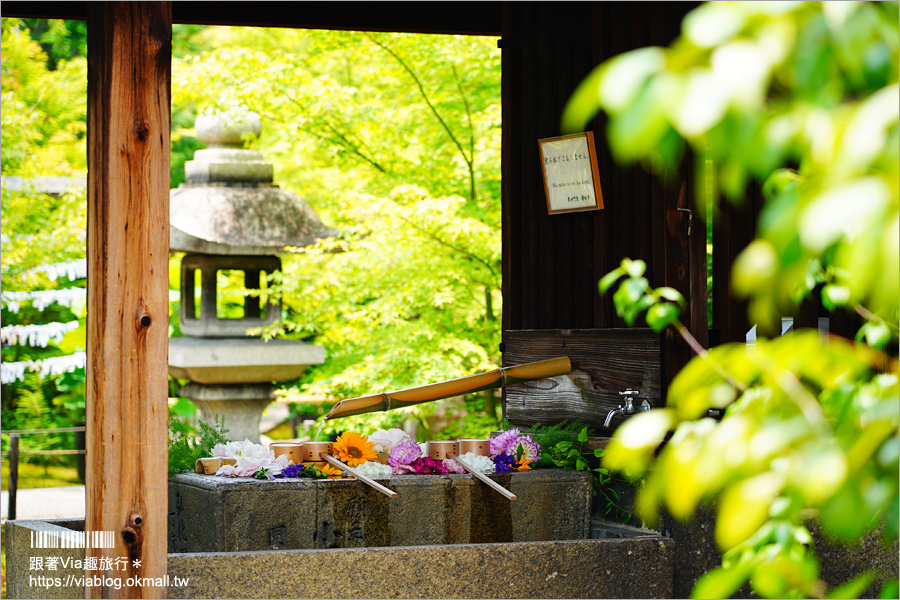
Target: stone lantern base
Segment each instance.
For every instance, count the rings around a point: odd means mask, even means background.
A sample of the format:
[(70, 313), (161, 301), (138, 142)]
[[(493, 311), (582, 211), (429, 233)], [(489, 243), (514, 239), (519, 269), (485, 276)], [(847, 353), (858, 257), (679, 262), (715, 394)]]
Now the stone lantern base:
[(296, 379), (311, 365), (324, 363), (325, 357), (324, 348), (294, 340), (275, 339), (267, 342), (257, 338), (200, 338), (182, 337), (169, 339), (169, 374), (191, 382), (182, 389), (182, 395), (191, 400), (201, 409), (201, 420), (213, 426), (216, 414), (223, 416), (229, 439), (241, 441), (245, 438), (259, 444), (259, 423), (263, 410), (275, 398), (273, 382)]
[(217, 416), (224, 420), (224, 426), (228, 431), (226, 438), (239, 441), (247, 439), (255, 443), (260, 443), (259, 427), (262, 413), (268, 404), (276, 399), (274, 392), (275, 386), (267, 383), (227, 385), (207, 385), (191, 382), (182, 389), (181, 395), (191, 400), (200, 410), (200, 420), (212, 426)]

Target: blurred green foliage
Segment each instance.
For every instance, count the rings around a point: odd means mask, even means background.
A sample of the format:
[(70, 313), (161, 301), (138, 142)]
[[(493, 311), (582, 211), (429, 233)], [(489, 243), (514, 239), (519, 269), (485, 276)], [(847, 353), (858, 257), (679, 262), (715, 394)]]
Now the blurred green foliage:
[[(723, 553), (723, 566), (706, 574), (695, 586), (694, 597), (728, 597), (747, 582), (762, 597), (857, 597), (877, 578), (870, 572), (832, 591), (822, 582), (806, 522), (815, 517), (828, 537), (851, 542), (878, 530), (888, 542), (898, 538), (898, 279), (900, 275), (898, 219), (898, 42), (898, 2), (757, 3), (725, 2), (702, 5), (685, 17), (681, 37), (669, 48), (646, 48), (621, 55), (601, 65), (574, 94), (564, 114), (564, 127), (578, 131), (599, 109), (608, 112), (610, 144), (620, 160), (639, 161), (658, 171), (677, 168), (686, 143), (702, 161), (712, 160), (715, 187), (728, 201), (739, 202), (750, 179), (762, 180), (766, 202), (755, 238), (732, 267), (732, 291), (749, 299), (750, 319), (767, 332), (814, 290), (828, 311), (853, 310), (867, 320), (855, 342), (817, 331), (799, 331), (774, 339), (702, 349), (678, 320), (683, 300), (673, 289), (649, 287), (641, 261), (627, 260), (600, 281), (601, 292), (612, 290), (617, 312), (631, 324), (641, 315), (657, 331), (673, 326), (699, 354), (671, 382), (666, 408), (636, 415), (617, 430), (603, 462), (608, 468), (647, 478), (636, 508), (645, 519), (655, 522), (661, 504), (676, 518), (689, 519), (702, 502), (716, 500), (716, 540)], [(709, 409), (725, 409), (721, 422), (705, 417)], [(896, 571), (893, 580), (882, 593), (896, 594)]]

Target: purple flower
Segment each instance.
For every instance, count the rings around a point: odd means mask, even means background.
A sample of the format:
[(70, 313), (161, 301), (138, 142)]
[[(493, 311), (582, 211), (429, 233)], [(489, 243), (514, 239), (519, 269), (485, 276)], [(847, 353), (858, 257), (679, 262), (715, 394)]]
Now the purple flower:
[[(518, 456), (518, 447), (520, 444), (523, 448), (522, 458), (525, 459), (535, 461), (540, 457), (541, 448), (540, 444), (532, 439), (530, 435), (523, 436), (519, 436), (515, 443), (515, 447), (511, 449), (514, 456)], [(509, 449), (507, 449), (507, 453), (509, 453)]]
[(503, 453), (498, 453), (493, 459), (496, 473), (501, 473), (512, 472), (516, 463), (516, 458), (514, 455), (510, 455)]
[[(414, 441), (409, 440), (398, 443), (390, 453), (388, 460), (388, 464), (395, 469), (396, 474), (397, 468), (407, 466), (411, 464), (422, 455), (421, 447)], [(405, 472), (404, 469), (399, 472)]]
[(305, 468), (303, 464), (289, 464), (287, 467), (283, 468), (281, 473), (282, 477), (290, 478), (294, 478), (301, 477)]
[(520, 434), (518, 428), (514, 428), (500, 434), (490, 440), (490, 452), (492, 457), (498, 454), (507, 452), (507, 447), (510, 443), (518, 438)]
[(538, 459), (540, 455), (540, 444), (533, 440), (530, 435), (521, 435), (518, 428), (513, 428), (491, 439), (490, 446), (491, 457), (502, 453), (513, 456), (514, 458), (518, 458), (518, 447), (522, 446), (523, 454), (523, 458), (534, 461)]

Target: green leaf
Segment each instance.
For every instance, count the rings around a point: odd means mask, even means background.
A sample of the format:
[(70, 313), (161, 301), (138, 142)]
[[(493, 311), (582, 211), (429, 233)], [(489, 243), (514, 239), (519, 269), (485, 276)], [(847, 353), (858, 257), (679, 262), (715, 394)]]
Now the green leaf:
[(891, 332), (887, 325), (882, 321), (867, 321), (860, 329), (856, 336), (857, 341), (864, 339), (867, 344), (877, 349), (882, 349), (891, 341)]
[(862, 594), (872, 583), (874, 579), (874, 574), (870, 571), (866, 571), (848, 582), (830, 591), (826, 598), (834, 599), (851, 598), (859, 598)]
[(648, 311), (645, 318), (649, 326), (657, 333), (662, 332), (667, 326), (672, 325), (678, 320), (679, 310), (675, 304), (667, 303), (663, 303), (652, 306)]
[(632, 260), (627, 258), (622, 260), (622, 266), (631, 278), (640, 278), (646, 272), (646, 263), (642, 260)]
[(656, 293), (663, 298), (676, 303), (682, 308), (685, 304), (685, 300), (682, 294), (676, 289), (669, 287), (660, 287), (655, 290)]
[(880, 592), (878, 597), (881, 599), (891, 599), (900, 597), (900, 586), (898, 586), (898, 579), (894, 578), (893, 580), (890, 580), (884, 584)]
[(725, 551), (746, 540), (762, 526), (769, 517), (769, 508), (782, 488), (782, 477), (775, 473), (765, 472), (744, 480), (726, 490), (722, 497), (717, 517), (716, 532), (716, 540), (721, 550)]
[(849, 287), (839, 285), (832, 284), (822, 287), (821, 298), (822, 302), (826, 309), (830, 311), (834, 311), (836, 307), (844, 306), (849, 302), (851, 294)]
[(588, 429), (589, 428), (586, 427), (582, 428), (578, 435), (577, 441), (581, 443), (585, 443), (588, 439)]
[(614, 283), (625, 274), (624, 270), (620, 267), (604, 275), (601, 279), (598, 286), (601, 295), (605, 294)]
[(742, 561), (731, 567), (718, 567), (706, 573), (699, 578), (692, 591), (691, 598), (702, 599), (730, 598), (747, 582), (751, 569), (750, 561)]

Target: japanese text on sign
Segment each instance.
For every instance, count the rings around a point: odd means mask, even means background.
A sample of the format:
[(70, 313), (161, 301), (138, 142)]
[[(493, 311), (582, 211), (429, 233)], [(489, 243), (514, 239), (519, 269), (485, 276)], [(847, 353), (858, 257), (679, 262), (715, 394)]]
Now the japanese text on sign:
[(602, 208), (602, 200), (598, 200), (593, 166), (589, 146), (591, 135), (583, 134), (578, 136), (541, 140), (540, 144), (549, 212)]

